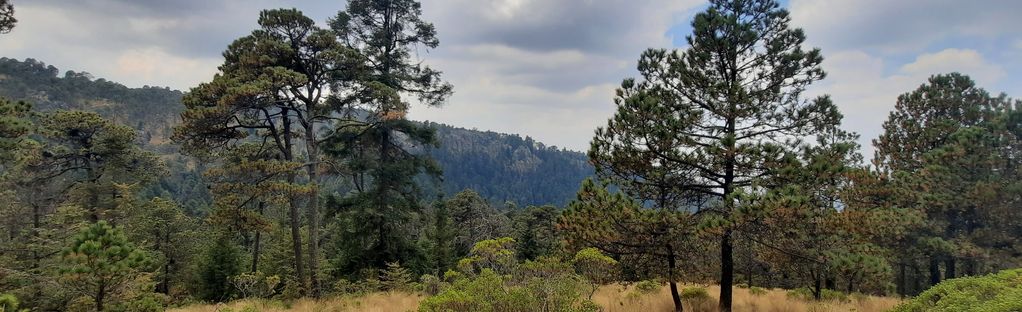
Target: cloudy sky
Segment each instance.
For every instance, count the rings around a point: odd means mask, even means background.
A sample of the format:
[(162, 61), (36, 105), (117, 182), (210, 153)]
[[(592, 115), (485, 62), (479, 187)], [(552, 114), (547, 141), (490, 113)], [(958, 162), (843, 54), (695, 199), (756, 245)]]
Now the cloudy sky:
[[(613, 89), (623, 78), (633, 76), (637, 57), (646, 47), (684, 47), (692, 15), (706, 7), (704, 0), (423, 0), (425, 19), (435, 23), (442, 44), (437, 50), (419, 52), (429, 65), (444, 71), (457, 92), (442, 109), (413, 108), (410, 117), (467, 127), (528, 135), (548, 144), (585, 151), (594, 128), (604, 124), (613, 111)], [(880, 125), (894, 104), (897, 95), (914, 89), (933, 73), (959, 71), (969, 75), (990, 92), (1022, 96), (1022, 65), (1022, 18), (1022, 1), (1008, 0), (967, 1), (951, 0), (791, 0), (782, 2), (792, 13), (794, 24), (805, 29), (811, 46), (822, 48), (829, 77), (812, 88), (814, 94), (831, 94), (846, 116), (845, 127), (860, 133), (867, 155), (873, 154), (869, 141), (880, 133)], [(344, 7), (344, 0), (13, 0), (20, 22), (13, 32), (0, 38), (0, 56), (38, 59), (64, 70), (84, 71), (130, 86), (155, 85), (185, 90), (212, 77), (227, 43), (252, 31), (260, 8), (297, 7), (321, 23)]]

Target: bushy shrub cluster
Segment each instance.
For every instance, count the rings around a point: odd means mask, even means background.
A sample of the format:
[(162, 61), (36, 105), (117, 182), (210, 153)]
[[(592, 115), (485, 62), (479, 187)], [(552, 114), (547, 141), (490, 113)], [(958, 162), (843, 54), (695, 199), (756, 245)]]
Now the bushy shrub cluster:
[(947, 280), (932, 287), (918, 296), (898, 306), (892, 311), (899, 312), (934, 311), (934, 312), (955, 311), (996, 312), (1022, 311), (1022, 269), (1015, 269), (978, 277), (967, 277)]
[(420, 305), (420, 311), (426, 312), (455, 311), (488, 311), (492, 312), (511, 311), (521, 312), (538, 311), (599, 311), (600, 307), (583, 297), (587, 289), (585, 277), (575, 273), (571, 264), (563, 262), (558, 258), (547, 257), (521, 262), (513, 261), (513, 240), (500, 239), (492, 241), (484, 241), (477, 244), (471, 256), (460, 262), (461, 272), (447, 272), (444, 281), (437, 283), (431, 275), (422, 279), (422, 285), (436, 284), (429, 287), (440, 291), (435, 296), (425, 299)]

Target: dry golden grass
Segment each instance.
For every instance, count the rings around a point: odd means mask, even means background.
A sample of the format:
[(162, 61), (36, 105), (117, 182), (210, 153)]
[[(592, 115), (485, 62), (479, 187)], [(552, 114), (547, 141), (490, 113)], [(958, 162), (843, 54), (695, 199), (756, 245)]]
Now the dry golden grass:
[[(346, 297), (318, 300), (305, 299), (297, 301), (286, 307), (278, 302), (258, 300), (243, 300), (224, 305), (198, 305), (168, 310), (172, 312), (217, 312), (226, 307), (235, 312), (241, 312), (248, 306), (259, 312), (351, 312), (357, 311), (376, 312), (395, 312), (416, 311), (419, 303), (424, 297), (418, 294), (387, 292), (389, 293), (376, 293), (361, 297)], [(877, 312), (889, 310), (900, 303), (900, 299), (881, 297), (866, 297), (843, 302), (830, 301), (824, 302), (810, 302), (788, 298), (785, 290), (772, 289), (759, 296), (750, 294), (747, 289), (735, 288), (734, 299), (734, 311), (765, 312), (793, 312), (838, 311)], [(593, 297), (593, 301), (605, 307), (605, 312), (626, 312), (635, 311), (664, 312), (673, 311), (673, 304), (668, 286), (662, 287), (658, 293), (639, 296), (630, 296), (633, 286), (610, 285), (601, 288)], [(719, 293), (719, 287), (711, 286), (706, 289), (714, 299), (701, 302), (683, 302), (686, 312), (709, 312), (716, 311), (716, 298)], [(693, 284), (684, 287), (695, 287)]]
[(376, 293), (359, 297), (343, 297), (319, 300), (303, 299), (294, 302), (288, 307), (278, 302), (262, 300), (241, 300), (219, 305), (197, 305), (174, 309), (170, 309), (169, 312), (219, 312), (227, 308), (235, 312), (242, 312), (245, 308), (250, 307), (259, 312), (358, 312), (396, 312), (417, 311), (419, 302), (424, 299), (423, 295), (395, 292), (388, 292), (384, 293)]
[[(769, 290), (764, 294), (758, 296), (750, 294), (748, 289), (734, 288), (733, 311), (768, 312), (851, 311), (862, 312), (877, 312), (889, 310), (901, 302), (899, 299), (893, 298), (869, 296), (844, 302), (831, 301), (817, 302), (806, 301), (788, 298), (786, 290), (774, 289)], [(673, 311), (673, 304), (669, 287), (662, 287), (658, 293), (637, 297), (628, 295), (632, 292), (633, 286), (624, 286), (612, 285), (601, 288), (593, 297), (593, 301), (606, 308), (605, 312), (644, 311), (658, 312), (663, 311)], [(717, 311), (716, 306), (719, 287), (715, 286), (706, 287), (712, 299), (701, 302), (683, 302), (685, 311), (706, 312)], [(696, 287), (696, 285), (685, 285), (681, 287)]]

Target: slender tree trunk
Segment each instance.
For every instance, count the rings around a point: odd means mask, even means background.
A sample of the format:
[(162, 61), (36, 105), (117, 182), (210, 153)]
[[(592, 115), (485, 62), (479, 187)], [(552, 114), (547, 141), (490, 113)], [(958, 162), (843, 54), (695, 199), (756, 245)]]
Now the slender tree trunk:
[(668, 271), (669, 282), (672, 298), (675, 308), (675, 312), (682, 312), (683, 308), (681, 299), (676, 281), (675, 271), (676, 269), (676, 258), (672, 246), (669, 244), (667, 245), (669, 270)]
[(899, 263), (899, 276), (897, 284), (897, 292), (902, 298), (906, 297), (907, 293), (907, 286), (906, 265), (903, 263)]
[[(251, 272), (256, 273), (258, 270), (258, 264), (260, 256), (261, 240), (261, 231), (256, 230), (255, 234), (252, 253), (252, 257)], [(258, 212), (261, 217), (264, 212), (265, 202), (260, 201), (258, 205)]]
[[(309, 273), (311, 288), (311, 295), (315, 298), (320, 297), (320, 285), (318, 277), (319, 209), (319, 191), (318, 186), (319, 180), (318, 176), (319, 152), (315, 136), (315, 123), (310, 120), (308, 128), (305, 132), (306, 147), (309, 159), (309, 163), (306, 168), (312, 190), (309, 194), (307, 216), (309, 224), (308, 230), (309, 242), (308, 260), (309, 262)], [(313, 112), (312, 103), (307, 111)]]
[(104, 311), (104, 302), (106, 294), (106, 287), (105, 283), (99, 283), (99, 284), (95, 299), (95, 307), (97, 312), (101, 312)]
[(914, 295), (922, 291), (922, 278), (923, 274), (921, 270), (918, 265), (913, 265), (913, 289), (910, 295)]
[[(306, 281), (305, 271), (302, 248), (302, 240), (300, 230), (300, 226), (299, 209), (297, 200), (294, 196), (290, 196), (289, 201), (289, 209), (288, 214), (293, 247), (294, 265), (298, 282), (305, 286)], [(291, 141), (291, 117), (288, 109), (284, 108), (282, 113), (283, 117), (282, 123), (283, 129), (282, 133), (285, 143), (285, 147), (284, 156), (286, 161), (290, 162), (294, 161), (293, 149), (293, 145)], [(288, 185), (296, 182), (296, 173), (288, 173), (287, 178)]]
[(953, 256), (949, 256), (945, 261), (945, 268), (946, 266), (944, 279), (952, 279), (956, 277), (956, 260)]
[[(157, 291), (164, 294), (170, 294), (170, 267), (173, 260), (171, 257), (167, 256), (166, 262), (163, 264), (162, 269), (163, 272), (160, 284)], [(165, 231), (162, 236), (162, 240), (157, 240), (158, 244), (162, 245), (163, 244), (170, 244), (170, 231)], [(161, 249), (158, 245), (157, 250)]]
[[(729, 228), (724, 230), (721, 240), (720, 260), (721, 272), (719, 285), (720, 289), (718, 308), (719, 312), (731, 312), (734, 274), (732, 232)], [(735, 152), (736, 148), (734, 139), (726, 143), (726, 148), (725, 152), (728, 153), (724, 162), (724, 178), (722, 198), (725, 202), (725, 209), (729, 218), (734, 209), (734, 202), (730, 197), (734, 191), (735, 168), (736, 166)], [(734, 137), (736, 130), (736, 126), (735, 117), (728, 117), (726, 124), (727, 130), (727, 135)], [(733, 111), (734, 104), (730, 103), (728, 110)]]
[(935, 257), (931, 257), (929, 265), (930, 282), (930, 286), (936, 285), (936, 284), (940, 283), (941, 279), (941, 274), (939, 264), (940, 266), (940, 261)]
[(814, 279), (813, 295), (814, 299), (818, 301), (821, 300), (822, 294), (822, 278), (818, 276)]
[(732, 236), (731, 230), (727, 229), (721, 239), (721, 265), (720, 288), (720, 293), (719, 310), (722, 312), (727, 312), (731, 311), (732, 300), (734, 267), (733, 264), (733, 248), (731, 240)]

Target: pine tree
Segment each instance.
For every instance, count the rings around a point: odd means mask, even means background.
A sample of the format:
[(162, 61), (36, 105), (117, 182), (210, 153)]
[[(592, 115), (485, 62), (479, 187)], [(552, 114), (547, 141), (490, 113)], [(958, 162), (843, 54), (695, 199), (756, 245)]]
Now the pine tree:
[(259, 142), (275, 150), (273, 154), (279, 154), (284, 162), (299, 162), (304, 165), (305, 173), (301, 180), (298, 172), (290, 172), (285, 179), (296, 188), (304, 188), (308, 226), (308, 255), (303, 257), (300, 231), (299, 196), (289, 197), (289, 215), (295, 258), (295, 271), (299, 281), (305, 281), (309, 277), (310, 294), (319, 296), (318, 262), (319, 256), (319, 187), (322, 162), (320, 155), (321, 129), (342, 107), (325, 102), (328, 93), (345, 91), (330, 88), (337, 75), (347, 75), (346, 51), (338, 42), (333, 32), (320, 28), (310, 19), (295, 9), (262, 10), (259, 19), (260, 28), (232, 43), (224, 53), (225, 62), (211, 82), (201, 84), (190, 91), (183, 101), (187, 109), (182, 114), (183, 123), (175, 128), (174, 140), (182, 144), (185, 152), (198, 156), (218, 156), (242, 143)]
[(126, 284), (134, 278), (139, 269), (143, 268), (149, 261), (145, 253), (135, 247), (130, 243), (120, 229), (115, 229), (104, 221), (100, 221), (90, 225), (82, 230), (72, 241), (70, 246), (64, 250), (63, 255), (64, 266), (61, 270), (70, 283), (76, 290), (92, 299), (95, 305), (96, 311), (104, 311), (104, 306), (120, 292)]
[[(933, 153), (948, 144), (954, 144), (955, 133), (965, 128), (977, 127), (991, 122), (1005, 110), (1010, 108), (1011, 100), (1004, 95), (992, 96), (973, 82), (969, 77), (958, 73), (933, 76), (916, 90), (899, 96), (895, 108), (883, 125), (885, 131), (873, 143), (877, 147), (874, 163), (901, 191), (895, 200), (926, 215), (927, 225), (914, 233), (916, 242), (912, 249), (917, 249), (928, 257), (929, 278), (930, 286), (939, 283), (943, 276), (939, 266), (944, 262), (946, 279), (956, 276), (956, 258), (952, 253), (956, 236), (973, 222), (972, 203), (954, 197), (964, 191), (962, 181), (934, 181), (940, 177), (939, 168), (925, 168), (938, 164)], [(957, 162), (958, 166), (973, 166)]]
[(230, 278), (241, 273), (240, 252), (237, 246), (233, 241), (230, 234), (222, 233), (218, 233), (212, 244), (210, 244), (205, 252), (201, 265), (199, 274), (200, 278), (200, 292), (199, 296), (205, 300), (217, 302), (224, 302), (231, 299), (236, 292), (230, 282)]
[(640, 59), (638, 68), (643, 80), (626, 79), (618, 92), (616, 114), (606, 127), (598, 129), (589, 153), (600, 170), (608, 171), (627, 179), (631, 173), (643, 174), (655, 165), (662, 167), (651, 177), (677, 181), (668, 193), (672, 197), (690, 200), (709, 226), (720, 230), (720, 311), (731, 311), (734, 268), (733, 257), (733, 237), (736, 230), (735, 210), (743, 204), (737, 195), (761, 192), (756, 181), (774, 174), (767, 164), (800, 145), (796, 138), (814, 134), (818, 128), (837, 123), (836, 107), (825, 97), (807, 101), (800, 96), (810, 84), (824, 78), (819, 49), (804, 50), (805, 35), (802, 30), (790, 27), (790, 15), (774, 0), (713, 0), (706, 11), (696, 15), (692, 24), (694, 33), (686, 38), (690, 47), (686, 51), (647, 50)]
[(0, 34), (5, 34), (11, 31), (14, 27), (18, 20), (14, 17), (14, 12), (13, 5), (7, 0), (0, 0)]
[(438, 106), (452, 93), (452, 86), (441, 80), (439, 72), (424, 65), (412, 55), (413, 49), (418, 47), (435, 48), (438, 44), (434, 27), (421, 19), (421, 5), (415, 0), (356, 0), (348, 2), (347, 8), (328, 22), (344, 46), (359, 56), (352, 70), (335, 80), (343, 92), (333, 95), (331, 102), (351, 108), (347, 119), (337, 123), (327, 152), (342, 163), (356, 191), (346, 198), (339, 209), (346, 212), (343, 223), (352, 227), (341, 240), (343, 255), (337, 260), (342, 271), (353, 273), (369, 268), (382, 268), (390, 262), (412, 263), (421, 253), (412, 241), (412, 229), (403, 225), (420, 212), (420, 188), (414, 178), (421, 174), (439, 176), (439, 169), (425, 152), (427, 147), (438, 145), (432, 129), (405, 119), (411, 96), (426, 106)]
[(621, 192), (610, 192), (606, 186), (588, 179), (583, 182), (576, 199), (570, 203), (561, 215), (558, 222), (558, 232), (563, 235), (570, 248), (577, 249), (592, 247), (621, 258), (621, 266), (640, 273), (632, 278), (658, 277), (666, 279), (670, 286), (676, 312), (683, 310), (678, 284), (681, 266), (693, 267), (680, 262), (695, 263), (688, 251), (694, 237), (692, 220), (690, 212), (664, 208), (664, 202), (658, 203), (651, 209), (643, 208), (640, 203)]

